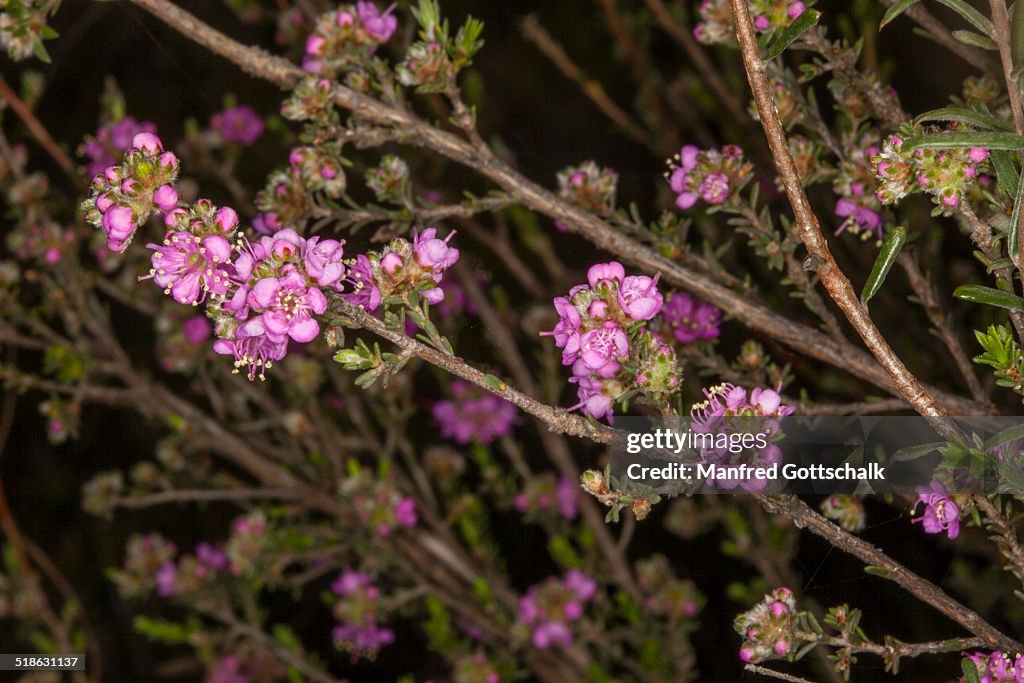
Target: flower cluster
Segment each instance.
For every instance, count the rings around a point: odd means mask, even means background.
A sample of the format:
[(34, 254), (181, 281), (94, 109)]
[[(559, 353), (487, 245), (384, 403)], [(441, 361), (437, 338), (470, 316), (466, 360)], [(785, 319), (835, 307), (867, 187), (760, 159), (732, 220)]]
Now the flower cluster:
[[(759, 433), (774, 435), (779, 432), (777, 418), (793, 415), (795, 408), (783, 405), (777, 392), (769, 388), (755, 388), (748, 393), (746, 389), (726, 383), (703, 390), (707, 400), (692, 406), (690, 428), (696, 433), (723, 435), (738, 433), (750, 434)], [(755, 467), (766, 467), (782, 461), (782, 452), (776, 444), (770, 442), (763, 448), (756, 447), (735, 452), (728, 447), (719, 445), (729, 440), (715, 438), (715, 444), (705, 444), (701, 450), (701, 457), (704, 462), (721, 465), (728, 469), (732, 466), (746, 464)], [(724, 489), (732, 489), (739, 485), (746, 491), (755, 492), (763, 490), (767, 484), (767, 480), (751, 476), (737, 480), (726, 478), (709, 479), (708, 483)]]
[(573, 639), (569, 624), (582, 616), (585, 604), (593, 599), (596, 593), (597, 586), (595, 581), (578, 570), (567, 571), (563, 578), (550, 577), (540, 584), (531, 587), (519, 602), (519, 619), (531, 630), (533, 646), (543, 649), (555, 646), (570, 646)]
[(155, 577), (156, 591), (159, 596), (166, 597), (198, 592), (204, 588), (208, 582), (216, 578), (218, 574), (225, 572), (230, 568), (230, 562), (227, 555), (221, 547), (202, 541), (196, 546), (194, 554), (184, 554), (176, 562), (169, 559), (160, 566)]
[(568, 520), (573, 520), (577, 517), (580, 492), (579, 488), (575, 481), (567, 477), (556, 478), (549, 474), (544, 476), (535, 477), (527, 481), (526, 488), (515, 496), (514, 505), (517, 511), (531, 516), (550, 509), (556, 509), (560, 516)]
[(370, 169), (366, 172), (365, 179), (367, 187), (374, 193), (378, 201), (401, 203), (407, 202), (410, 194), (410, 176), (408, 163), (396, 155), (385, 155), (377, 166)]
[(111, 572), (111, 577), (124, 597), (138, 597), (146, 595), (157, 587), (157, 574), (166, 563), (172, 562), (176, 552), (175, 545), (158, 534), (147, 535), (133, 535), (128, 541), (122, 569)]
[(143, 132), (134, 136), (131, 148), (120, 165), (111, 165), (92, 179), (90, 196), (81, 204), (86, 220), (96, 228), (101, 228), (106, 232), (108, 249), (120, 253), (126, 249), (136, 230), (156, 211), (167, 213), (178, 207), (178, 192), (173, 186), (177, 178), (180, 163), (172, 152), (165, 152), (159, 138), (151, 133)]
[(43, 43), (43, 39), (55, 38), (57, 34), (47, 23), (47, 18), (59, 7), (59, 2), (54, 0), (6, 0), (0, 7), (0, 46), (13, 61), (21, 61), (33, 55), (41, 56), (49, 63)]
[(378, 536), (384, 537), (390, 535), (393, 529), (398, 527), (409, 528), (414, 527), (418, 520), (416, 504), (413, 498), (402, 496), (388, 481), (378, 481), (372, 484), (368, 493), (361, 493), (352, 499), (357, 514), (364, 525), (373, 529)]
[(954, 539), (959, 535), (960, 525), (960, 508), (946, 491), (941, 483), (933, 481), (928, 487), (919, 486), (915, 489), (919, 496), (913, 507), (913, 514), (917, 513), (918, 506), (923, 504), (925, 507), (921, 516), (913, 520), (913, 523), (921, 522), (926, 533), (933, 534), (945, 532), (950, 539)]
[(363, 657), (372, 659), (381, 647), (394, 642), (394, 631), (378, 626), (377, 611), (380, 600), (380, 592), (369, 574), (352, 570), (344, 570), (331, 585), (331, 590), (338, 599), (333, 606), (333, 614), (339, 623), (333, 628), (332, 637), (335, 647), (349, 653), (356, 659)]
[(644, 596), (644, 606), (650, 613), (667, 617), (672, 620), (678, 620), (695, 617), (703, 606), (704, 599), (692, 581), (678, 579), (673, 574), (667, 558), (663, 555), (657, 554), (636, 563), (637, 582)]
[(673, 391), (679, 383), (675, 352), (645, 329), (646, 324), (660, 312), (663, 306), (663, 297), (657, 288), (657, 277), (626, 276), (623, 266), (618, 261), (593, 265), (588, 271), (588, 284), (574, 286), (567, 297), (557, 297), (552, 301), (560, 319), (553, 330), (540, 334), (554, 337), (556, 345), (562, 349), (562, 364), (572, 367), (573, 376), (569, 381), (577, 384), (580, 402), (574, 407), (595, 418), (611, 417), (613, 403), (622, 397), (635, 385), (641, 385), (648, 394), (657, 395)]
[(939, 207), (947, 210), (957, 207), (974, 181), (986, 168), (989, 151), (981, 147), (949, 149), (917, 149), (909, 153), (903, 151), (904, 138), (893, 134), (884, 143), (878, 154), (873, 158), (874, 170), (880, 184), (876, 197), (884, 204), (894, 204), (915, 190), (928, 194)]
[[(965, 658), (971, 661), (977, 669), (978, 679), (981, 683), (1024, 683), (1024, 655), (1018, 653), (1012, 659), (1009, 654), (1001, 652), (986, 653), (982, 652), (975, 652), (971, 654), (965, 654)], [(958, 679), (963, 683), (965, 678)]]
[(743, 159), (742, 149), (734, 145), (726, 145), (719, 149), (702, 150), (692, 145), (685, 145), (677, 156), (667, 162), (671, 168), (665, 174), (672, 191), (677, 194), (676, 206), (682, 210), (690, 209), (700, 199), (712, 206), (721, 205), (742, 188), (750, 178), (752, 173), (752, 166)]
[(6, 234), (6, 244), (12, 255), (19, 260), (25, 261), (31, 258), (36, 259), (50, 266), (58, 265), (75, 247), (76, 238), (73, 230), (64, 228), (56, 223), (47, 221), (25, 225), (19, 224)]
[(223, 547), (229, 561), (229, 571), (234, 575), (254, 575), (268, 542), (268, 524), (266, 514), (261, 510), (257, 510), (246, 515), (237, 518), (232, 522), (230, 537)]
[(662, 320), (673, 338), (680, 344), (688, 344), (701, 340), (709, 340), (718, 338), (723, 314), (720, 309), (687, 293), (675, 291), (667, 295), (662, 312)]
[(396, 68), (396, 72), (399, 82), (406, 86), (419, 88), (420, 92), (437, 92), (443, 89), (447, 83), (452, 67), (452, 63), (443, 45), (433, 40), (428, 41), (418, 41), (410, 46), (403, 61)]
[(247, 147), (252, 146), (265, 130), (265, 125), (262, 119), (251, 106), (242, 104), (228, 108), (211, 116), (209, 124), (210, 129), (216, 133), (223, 142), (234, 143)]
[(323, 192), (332, 198), (340, 196), (347, 185), (340, 154), (326, 145), (293, 148), (289, 156), (289, 162), (292, 168), (301, 177), (303, 186), (312, 191)]
[(79, 155), (87, 159), (86, 172), (90, 175), (95, 175), (104, 171), (107, 167), (115, 164), (116, 160), (132, 147), (133, 138), (140, 133), (156, 133), (156, 126), (153, 122), (147, 121), (140, 122), (129, 115), (117, 122), (100, 127), (94, 136), (88, 136), (78, 150)]
[(454, 380), (451, 386), (452, 399), (439, 401), (433, 407), (433, 416), (440, 428), (442, 436), (449, 438), (461, 444), (477, 443), (485, 445), (510, 432), (518, 420), (516, 407), (503, 399), (468, 382), (461, 380)]
[(848, 147), (838, 167), (833, 186), (833, 190), (839, 198), (834, 209), (837, 216), (844, 219), (836, 231), (837, 235), (847, 231), (866, 239), (873, 237), (879, 240), (883, 237), (883, 223), (879, 198), (872, 191), (875, 181), (872, 171), (871, 160), (880, 153), (880, 148), (873, 145), (856, 145)]
[(345, 296), (352, 304), (365, 306), (366, 310), (372, 311), (383, 301), (407, 301), (410, 294), (417, 293), (430, 305), (437, 305), (445, 299), (445, 291), (440, 286), (444, 273), (458, 262), (460, 254), (458, 249), (450, 246), (449, 242), (455, 233), (451, 232), (444, 239), (438, 238), (437, 228), (429, 227), (415, 233), (412, 243), (403, 238), (395, 238), (380, 251), (361, 255), (350, 268), (349, 281), (355, 291)]
[(501, 677), (495, 666), (483, 653), (478, 652), (464, 657), (454, 663), (452, 670), (452, 683), (500, 683)]
[[(735, 36), (729, 0), (702, 0), (699, 7), (700, 21), (694, 28), (694, 35), (698, 41), (707, 44), (735, 43)], [(756, 29), (760, 32), (776, 31), (787, 26), (807, 9), (807, 4), (801, 0), (750, 0), (750, 11)]]
[(558, 195), (588, 210), (601, 213), (614, 208), (616, 191), (618, 182), (618, 174), (612, 169), (599, 167), (594, 161), (588, 160), (576, 166), (565, 168), (557, 174), (558, 188)]
[(780, 587), (772, 591), (750, 610), (739, 615), (734, 622), (734, 629), (745, 639), (738, 654), (743, 662), (752, 663), (775, 657), (785, 657), (795, 646), (793, 634), (796, 606), (792, 592), (788, 588)]
[(317, 20), (315, 30), (306, 40), (303, 68), (309, 72), (330, 77), (336, 76), (353, 64), (357, 64), (375, 52), (376, 48), (389, 40), (397, 28), (397, 19), (392, 13), (396, 5), (391, 5), (382, 13), (374, 2), (361, 0), (354, 5), (345, 5), (334, 11), (323, 14)]

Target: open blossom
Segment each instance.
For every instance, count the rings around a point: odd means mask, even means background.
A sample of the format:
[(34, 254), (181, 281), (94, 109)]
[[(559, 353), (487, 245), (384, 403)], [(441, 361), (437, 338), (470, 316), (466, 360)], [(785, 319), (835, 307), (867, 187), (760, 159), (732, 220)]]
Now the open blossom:
[(218, 133), (223, 140), (249, 147), (262, 135), (265, 128), (263, 120), (251, 106), (243, 104), (226, 109), (211, 116), (210, 123), (210, 128)]
[(435, 420), (440, 427), (442, 436), (452, 439), (461, 444), (478, 443), (487, 445), (497, 438), (509, 433), (518, 420), (518, 412), (514, 405), (493, 394), (462, 380), (455, 380), (450, 388), (454, 399), (440, 401), (435, 404), (432, 411)]
[(204, 238), (186, 231), (173, 231), (167, 233), (163, 244), (147, 244), (148, 248), (154, 252), (151, 258), (152, 269), (148, 277), (180, 303), (192, 305), (200, 301), (205, 292), (227, 294), (230, 278), (223, 265), (229, 261), (232, 251), (230, 243), (223, 236), (211, 235)]
[(361, 307), (370, 312), (375, 311), (382, 301), (382, 295), (374, 280), (371, 263), (368, 257), (363, 254), (359, 254), (354, 262), (349, 268), (347, 278), (345, 282), (346, 290), (341, 296), (354, 306)]
[(439, 277), (441, 273), (455, 265), (459, 258), (459, 250), (447, 244), (456, 233), (452, 232), (443, 240), (436, 237), (437, 232), (436, 228), (429, 227), (415, 235), (413, 243), (413, 252), (419, 265), (424, 268), (432, 271)]
[(661, 313), (673, 336), (680, 344), (688, 344), (700, 340), (718, 339), (723, 314), (720, 309), (685, 292), (672, 292), (668, 296)]
[(625, 333), (614, 321), (605, 321), (598, 327), (583, 334), (580, 339), (581, 359), (588, 369), (595, 371), (599, 371), (627, 354), (629, 350), (629, 342)]
[(328, 303), (320, 289), (309, 285), (305, 277), (294, 267), (286, 268), (286, 274), (281, 278), (271, 277), (258, 280), (250, 291), (248, 300), (253, 309), (262, 309), (261, 317), (264, 329), (270, 338), (287, 336), (298, 342), (309, 342), (319, 334), (319, 325), (314, 316), (324, 314)]
[(938, 482), (933, 482), (927, 487), (920, 486), (915, 489), (920, 496), (914, 505), (913, 512), (917, 512), (918, 506), (923, 504), (925, 507), (921, 516), (913, 520), (914, 524), (922, 521), (925, 532), (931, 534), (946, 532), (948, 538), (953, 539), (958, 536), (960, 527), (960, 508), (946, 491), (943, 485)]
[(345, 569), (331, 585), (331, 589), (338, 599), (333, 608), (334, 616), (339, 622), (331, 632), (335, 647), (350, 653), (355, 657), (373, 657), (380, 648), (394, 642), (394, 632), (390, 629), (378, 626), (377, 613), (380, 601), (380, 591), (368, 573)]

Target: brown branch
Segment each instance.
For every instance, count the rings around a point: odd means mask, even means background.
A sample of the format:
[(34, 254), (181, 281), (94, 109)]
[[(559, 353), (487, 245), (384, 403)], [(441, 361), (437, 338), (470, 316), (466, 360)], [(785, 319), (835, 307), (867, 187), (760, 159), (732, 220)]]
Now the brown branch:
[(897, 389), (920, 414), (927, 416), (939, 416), (946, 413), (929, 392), (896, 355), (872, 321), (866, 309), (857, 296), (851, 284), (834, 259), (804, 190), (799, 173), (789, 149), (787, 139), (776, 108), (747, 3), (743, 0), (730, 0), (736, 27), (736, 33), (748, 78), (767, 139), (775, 160), (794, 214), (797, 231), (809, 253), (822, 284), (887, 373)]
[[(842, 369), (859, 378), (899, 395), (903, 392), (891, 379), (888, 369), (880, 365), (866, 353), (852, 344), (839, 342), (811, 327), (792, 322), (764, 306), (751, 303), (744, 294), (735, 292), (626, 237), (592, 214), (567, 203), (517, 172), (486, 149), (478, 150), (462, 139), (432, 126), (406, 111), (394, 108), (335, 83), (333, 92), (335, 103), (376, 124), (398, 127), (409, 132), (415, 143), (429, 148), (488, 177), (528, 208), (559, 221), (597, 246), (632, 264), (651, 272), (660, 272), (665, 283), (685, 289), (727, 311), (753, 329), (779, 341), (807, 356)], [(204, 47), (236, 64), (245, 72), (289, 88), (308, 75), (290, 62), (255, 48), (245, 46), (210, 27), (167, 0), (130, 0)], [(961, 415), (983, 414), (984, 407), (963, 397), (922, 386), (921, 393), (932, 392), (950, 413)]]
[(661, 150), (648, 134), (632, 117), (610, 98), (599, 82), (588, 77), (540, 24), (535, 15), (529, 15), (522, 19), (520, 26), (524, 37), (536, 45), (540, 52), (552, 62), (565, 77), (577, 83), (582, 91), (606, 117), (641, 145), (657, 150)]
[(903, 269), (914, 292), (939, 336), (948, 350), (959, 372), (964, 379), (973, 398), (980, 403), (990, 403), (986, 392), (978, 379), (971, 361), (959, 339), (948, 314), (927, 278), (921, 271), (916, 259), (911, 254), (904, 252), (899, 255), (898, 262)]
[(75, 168), (74, 163), (57, 143), (27, 105), (10, 86), (0, 74), (0, 98), (6, 102), (49, 156), (53, 158), (63, 170), (80, 185), (82, 180)]
[(788, 517), (799, 527), (823, 538), (832, 545), (856, 557), (868, 565), (882, 568), (885, 572), (885, 578), (891, 580), (925, 603), (930, 605), (975, 635), (983, 639), (988, 646), (1008, 652), (1022, 652), (1022, 645), (996, 629), (975, 612), (951, 597), (936, 585), (912, 572), (866, 541), (840, 528), (809, 507), (802, 501), (792, 496), (755, 495), (767, 511)]
[[(989, 0), (993, 30), (992, 38), (999, 48), (1000, 59), (1008, 97), (1017, 133), (1024, 134), (1024, 106), (1021, 90), (1019, 86), (1019, 77), (1015, 76), (1011, 44), (1011, 19), (1005, 0)], [(1022, 11), (1019, 7), (1015, 11)]]

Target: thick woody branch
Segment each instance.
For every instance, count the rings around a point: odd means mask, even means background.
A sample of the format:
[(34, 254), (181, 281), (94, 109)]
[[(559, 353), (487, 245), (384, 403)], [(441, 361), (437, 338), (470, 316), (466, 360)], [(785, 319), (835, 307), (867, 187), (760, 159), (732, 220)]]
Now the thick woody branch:
[[(335, 83), (333, 93), (337, 104), (376, 124), (401, 128), (409, 133), (413, 142), (433, 150), (484, 175), (525, 206), (559, 221), (597, 246), (648, 272), (660, 272), (665, 283), (685, 289), (725, 310), (756, 331), (776, 339), (807, 356), (845, 370), (853, 375), (894, 393), (903, 391), (891, 380), (889, 373), (866, 353), (852, 344), (839, 342), (811, 327), (793, 322), (733, 291), (663, 256), (656, 251), (634, 241), (589, 212), (568, 204), (546, 189), (527, 179), (498, 158), (487, 148), (476, 148), (462, 138), (434, 127), (406, 111), (389, 106)], [(236, 64), (245, 72), (285, 87), (292, 87), (307, 74), (289, 62), (258, 49), (242, 45), (205, 24), (167, 0), (129, 0), (134, 4), (145, 9), (204, 47)], [(985, 408), (965, 398), (917, 385), (921, 393), (938, 397), (949, 412), (962, 415), (981, 414)]]
[(834, 259), (803, 187), (800, 175), (789, 149), (784, 129), (779, 118), (749, 10), (746, 0), (731, 0), (737, 36), (749, 82), (769, 145), (774, 157), (795, 217), (797, 231), (809, 253), (823, 285), (875, 357), (885, 370), (901, 395), (921, 414), (927, 416), (940, 416), (946, 413), (931, 394), (900, 360), (872, 321), (865, 306), (861, 303), (851, 284)]

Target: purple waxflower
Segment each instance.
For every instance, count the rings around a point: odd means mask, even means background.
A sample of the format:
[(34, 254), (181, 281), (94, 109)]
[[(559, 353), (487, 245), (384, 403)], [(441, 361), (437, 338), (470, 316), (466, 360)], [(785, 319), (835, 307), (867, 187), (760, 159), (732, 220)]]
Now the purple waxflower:
[(611, 362), (628, 354), (629, 348), (628, 338), (623, 330), (614, 321), (605, 321), (601, 326), (582, 335), (580, 339), (580, 348), (582, 361), (592, 370), (599, 371)]
[(604, 383), (600, 378), (592, 377), (574, 377), (569, 380), (577, 384), (579, 402), (568, 410), (574, 410), (579, 409), (585, 415), (598, 419), (607, 418), (610, 423), (612, 419), (612, 398), (604, 392)]
[(193, 304), (200, 300), (206, 290), (216, 294), (227, 294), (230, 280), (222, 264), (227, 263), (231, 255), (231, 245), (224, 237), (213, 235), (203, 238), (185, 231), (168, 232), (162, 245), (150, 243), (146, 246), (154, 252), (151, 258), (152, 267), (149, 276), (179, 303)]
[(663, 308), (663, 297), (657, 289), (657, 281), (658, 277), (652, 278), (645, 276), (629, 276), (624, 278), (618, 292), (618, 301), (623, 310), (633, 319), (639, 321), (652, 319)]
[(944, 487), (941, 483), (933, 481), (928, 487), (919, 487), (915, 489), (919, 496), (912, 509), (916, 513), (918, 505), (924, 504), (925, 508), (921, 517), (913, 520), (914, 523), (921, 522), (926, 533), (935, 534), (945, 531), (950, 539), (958, 537), (960, 526), (960, 508), (947, 493)]
[(177, 567), (175, 563), (169, 560), (163, 563), (158, 570), (155, 578), (157, 594), (162, 597), (167, 597), (172, 595), (175, 591), (177, 580)]
[(562, 365), (572, 365), (578, 357), (580, 336), (579, 332), (581, 321), (581, 317), (578, 311), (567, 297), (556, 297), (553, 301), (554, 306), (560, 318), (554, 329), (550, 331), (539, 333), (543, 336), (553, 336), (557, 347), (563, 349)]
[(186, 342), (193, 345), (198, 345), (203, 343), (210, 338), (212, 331), (212, 327), (208, 318), (204, 315), (197, 315), (191, 317), (184, 322), (182, 326), (183, 335)]
[(342, 297), (355, 306), (361, 307), (370, 312), (375, 311), (382, 301), (382, 295), (374, 280), (371, 263), (368, 257), (360, 253), (356, 258), (355, 263), (350, 266), (345, 282), (350, 291), (343, 293)]
[(414, 235), (413, 249), (417, 262), (420, 266), (438, 275), (454, 265), (459, 260), (459, 250), (448, 246), (448, 242), (456, 232), (452, 232), (443, 240), (436, 238), (436, 228), (430, 227)]
[(237, 143), (247, 147), (252, 145), (260, 136), (266, 128), (262, 119), (249, 105), (244, 104), (226, 109), (213, 115), (210, 120), (210, 128), (220, 134), (221, 138), (228, 142)]
[(854, 232), (859, 233), (866, 232), (867, 234), (874, 233), (881, 238), (883, 221), (880, 212), (861, 206), (851, 199), (844, 198), (838, 200), (834, 210), (837, 216), (847, 218), (834, 233), (840, 234), (850, 227), (855, 228)]
[(710, 304), (702, 301), (684, 292), (671, 292), (661, 312), (675, 339), (682, 344), (688, 344), (698, 340), (716, 339), (719, 335), (723, 312)]
[(414, 499), (410, 497), (405, 497), (398, 502), (394, 509), (394, 513), (395, 519), (399, 525), (406, 527), (412, 527), (416, 525), (418, 519), (416, 509), (416, 504)]
[(546, 621), (536, 626), (533, 632), (532, 639), (533, 645), (539, 649), (545, 649), (554, 646), (561, 646), (566, 647), (572, 644), (573, 639), (571, 632), (566, 624), (560, 621)]
[(594, 580), (578, 570), (572, 569), (565, 574), (564, 583), (576, 596), (580, 601), (589, 601), (595, 596), (597, 584)]
[(82, 146), (79, 153), (89, 159), (86, 169), (87, 174), (91, 176), (100, 173), (107, 167), (115, 163), (115, 155), (119, 156), (130, 148), (134, 136), (141, 132), (156, 133), (156, 125), (150, 121), (139, 122), (132, 117), (126, 117), (121, 121), (99, 129), (94, 138), (88, 139)]
[(518, 420), (518, 411), (514, 405), (493, 394), (462, 380), (455, 380), (450, 388), (454, 399), (440, 401), (435, 404), (432, 411), (434, 419), (440, 427), (442, 436), (452, 439), (460, 444), (479, 443), (485, 445), (510, 432)]
[(346, 569), (342, 572), (339, 575), (331, 585), (331, 590), (336, 594), (343, 597), (352, 595), (372, 585), (372, 581), (369, 574)]
[(728, 176), (720, 172), (715, 172), (707, 175), (699, 187), (699, 194), (702, 199), (709, 204), (714, 205), (720, 204), (726, 201), (730, 192), (730, 184)]
[(286, 274), (281, 278), (270, 277), (261, 279), (256, 282), (249, 293), (248, 303), (255, 309), (265, 309), (261, 316), (267, 334), (272, 337), (282, 337), (286, 335), (297, 342), (310, 342), (319, 334), (319, 325), (313, 315), (322, 315), (327, 307), (327, 300), (319, 288), (308, 285), (306, 279), (293, 267), (286, 267)]
[(211, 671), (210, 683), (250, 683), (251, 679), (241, 671), (242, 663), (237, 657), (231, 655), (222, 657), (216, 664), (216, 668)]
[(331, 239), (321, 240), (317, 235), (308, 239), (305, 244), (304, 259), (303, 264), (306, 275), (317, 282), (322, 287), (331, 287), (340, 288), (340, 281), (345, 273), (345, 266), (342, 260), (344, 249), (344, 243)]
[(556, 494), (559, 511), (563, 518), (570, 520), (575, 519), (578, 513), (578, 502), (580, 494), (580, 489), (576, 481), (568, 477), (561, 477), (557, 485)]
[(260, 318), (256, 318), (243, 325), (236, 331), (233, 339), (218, 339), (213, 346), (214, 351), (220, 354), (234, 356), (236, 370), (247, 366), (249, 379), (252, 380), (257, 376), (264, 378), (264, 370), (270, 368), (274, 362), (281, 360), (287, 354), (288, 339), (273, 339), (266, 334)]
[(228, 557), (221, 547), (205, 542), (202, 542), (197, 545), (195, 552), (196, 558), (200, 565), (209, 570), (216, 571), (223, 571), (228, 569), (230, 562)]
[(357, 11), (359, 19), (363, 26), (365, 32), (380, 44), (387, 42), (397, 29), (397, 19), (392, 13), (396, 5), (392, 3), (382, 14), (374, 3), (360, 0), (357, 4)]

